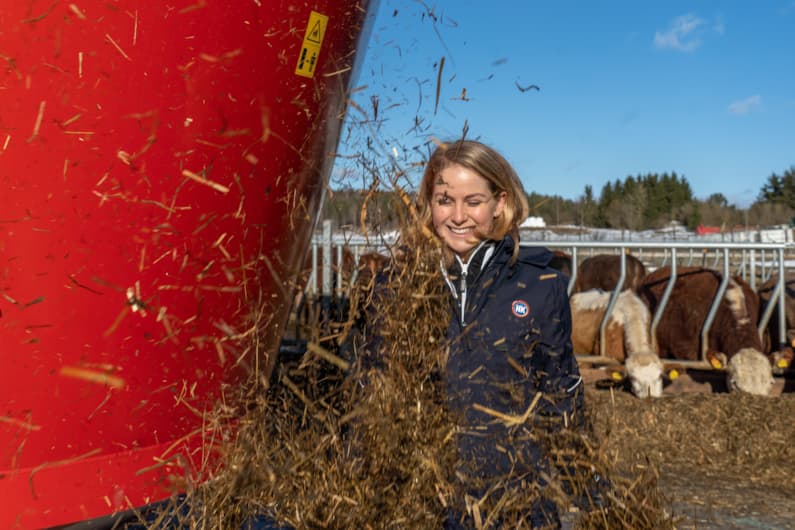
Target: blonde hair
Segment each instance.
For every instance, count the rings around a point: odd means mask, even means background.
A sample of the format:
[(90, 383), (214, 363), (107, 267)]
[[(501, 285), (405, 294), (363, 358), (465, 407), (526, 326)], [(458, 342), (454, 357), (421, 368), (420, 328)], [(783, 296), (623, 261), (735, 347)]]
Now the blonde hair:
[(440, 144), (432, 154), (426, 166), (419, 188), (417, 197), (418, 219), (425, 232), (435, 233), (432, 220), (431, 203), (434, 187), (437, 183), (443, 170), (453, 165), (458, 165), (476, 173), (488, 181), (491, 192), (496, 196), (505, 191), (506, 199), (502, 214), (495, 220), (491, 233), (483, 235), (489, 239), (500, 240), (509, 234), (514, 242), (513, 261), (517, 258), (519, 247), (519, 226), (529, 214), (529, 208), (525, 191), (517, 173), (504, 157), (494, 149), (480, 142), (464, 139)]

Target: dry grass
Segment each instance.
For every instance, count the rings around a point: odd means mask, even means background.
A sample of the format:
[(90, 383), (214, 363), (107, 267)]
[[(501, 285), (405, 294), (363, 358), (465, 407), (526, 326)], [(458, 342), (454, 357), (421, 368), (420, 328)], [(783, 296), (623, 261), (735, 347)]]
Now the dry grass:
[(611, 459), (624, 465), (648, 466), (670, 472), (696, 468), (702, 473), (734, 474), (750, 482), (765, 482), (786, 487), (795, 487), (795, 474), (791, 462), (795, 461), (795, 424), (791, 417), (795, 396), (790, 393), (769, 397), (725, 393), (705, 394), (698, 393), (669, 396), (658, 400), (640, 401), (625, 392), (592, 391), (587, 398), (599, 436)]
[[(241, 391), (240, 399), (246, 407), (234, 430), (228, 427), (222, 467), (214, 471), (213, 479), (194, 489), (188, 497), (193, 511), (184, 517), (190, 528), (239, 528), (251, 514), (271, 513), (280, 523), (298, 528), (440, 528), (448, 506), (455, 502), (456, 485), (448, 479), (455, 455), (449, 439), (451, 425), (435, 382), (439, 359), (433, 348), (408, 347), (396, 362), (387, 361), (376, 369), (353, 368), (358, 377), (345, 377), (342, 371), (310, 354), (289, 366), (280, 366), (278, 382), (267, 391)], [(574, 528), (675, 528), (678, 521), (671, 513), (670, 501), (657, 484), (662, 473), (687, 474), (696, 469), (703, 476), (734, 474), (744, 482), (795, 486), (791, 465), (781, 465), (793, 461), (795, 426), (790, 417), (793, 395), (770, 398), (732, 394), (686, 394), (641, 402), (629, 393), (588, 389), (586, 400), (599, 447), (592, 445), (593, 438), (574, 438), (579, 450), (573, 459), (570, 450), (552, 450), (574, 469), (574, 490), (587, 492), (587, 470), (594, 469), (611, 481), (605, 508), (570, 516)], [(504, 520), (511, 520), (535, 499), (532, 489), (502, 497), (500, 509)], [(561, 486), (557, 498), (564, 512), (572, 504), (559, 475), (551, 487)], [(484, 514), (498, 502), (487, 502), (482, 507)], [(231, 425), (229, 413), (217, 426)], [(436, 302), (420, 304), (429, 311)], [(357, 383), (363, 377), (367, 382), (366, 389)], [(404, 326), (426, 320), (418, 317)]]
[[(279, 365), (269, 388), (253, 380), (217, 410), (211, 422), (222, 440), (220, 466), (206, 471), (211, 479), (193, 488), (179, 516), (189, 528), (239, 528), (253, 514), (265, 514), (290, 527), (343, 529), (358, 528), (440, 528), (449, 513), (467, 513), (474, 528), (526, 528), (525, 514), (538, 497), (538, 488), (518, 480), (493, 485), (482, 499), (466, 498), (453, 472), (456, 459), (454, 422), (450, 419), (440, 385), (444, 356), (441, 339), (448, 318), (447, 295), (437, 271), (437, 253), (417, 243), (406, 246), (390, 270), (390, 296), (379, 301), (379, 314), (384, 314), (382, 355), (371, 355), (361, 347), (359, 336), (350, 336), (354, 348), (342, 351), (357, 354), (345, 359), (315, 343), (303, 357)], [(594, 470), (613, 484), (603, 498), (604, 507), (578, 517), (578, 528), (671, 528), (664, 498), (655, 487), (656, 476), (653, 468), (634, 465), (615, 473), (617, 452), (598, 447), (593, 437), (571, 434), (545, 440), (550, 452), (561, 464), (561, 471), (549, 476), (548, 494), (557, 500), (564, 512), (572, 506), (572, 500), (592, 491)]]
[[(377, 356), (364, 347), (353, 321), (339, 327), (318, 329), (306, 354), (279, 364), (268, 385), (252, 380), (241, 386), (213, 413), (210, 423), (222, 443), (217, 467), (204, 470), (210, 479), (192, 487), (182, 508), (172, 511), (186, 527), (200, 529), (240, 529), (251, 516), (264, 513), (286, 527), (304, 528), (440, 529), (449, 513), (468, 514), (471, 528), (528, 528), (525, 516), (540, 494), (534, 484), (519, 479), (484, 485), (487, 495), (480, 499), (466, 498), (456, 477), (455, 423), (446, 409), (441, 376), (444, 365), (443, 335), (449, 313), (446, 290), (438, 273), (438, 253), (419, 235), (409, 235), (388, 271), (390, 296), (379, 298), (377, 306), (385, 339)], [(644, 402), (625, 392), (602, 391), (589, 387), (585, 395), (592, 432), (560, 434), (543, 440), (557, 466), (548, 477), (547, 495), (555, 500), (570, 527), (584, 529), (661, 529), (677, 527), (670, 498), (657, 486), (663, 470), (699, 466), (704, 471), (732, 468), (749, 480), (795, 482), (791, 469), (778, 465), (794, 457), (795, 422), (788, 421), (792, 397), (766, 398), (727, 394), (674, 396)], [(575, 502), (594, 493), (601, 495), (596, 508), (576, 511)], [(324, 334), (343, 332), (345, 348), (333, 350)], [(355, 307), (367, 306), (366, 289), (353, 297)], [(608, 488), (594, 488), (595, 475), (610, 484)], [(162, 521), (149, 522), (150, 529), (163, 527)]]

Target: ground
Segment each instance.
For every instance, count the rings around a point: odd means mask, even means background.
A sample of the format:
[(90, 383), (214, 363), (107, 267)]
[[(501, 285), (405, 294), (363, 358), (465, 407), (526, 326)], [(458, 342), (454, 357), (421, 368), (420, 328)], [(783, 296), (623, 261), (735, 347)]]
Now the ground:
[(795, 424), (792, 420), (795, 397), (790, 391), (791, 378), (777, 377), (772, 397), (763, 397), (724, 393), (718, 373), (706, 374), (697, 372), (687, 373), (667, 386), (663, 397), (656, 400), (640, 400), (621, 387), (606, 384), (610, 371), (586, 371), (587, 399), (597, 428), (607, 449), (621, 466), (648, 465), (656, 468), (659, 475), (658, 486), (670, 503), (670, 511), (677, 519), (677, 529), (795, 529)]
[(763, 529), (773, 530), (795, 528), (795, 491), (792, 487), (773, 484), (757, 483), (740, 476), (734, 476), (730, 473), (722, 475), (706, 472), (701, 474), (696, 470), (671, 469), (662, 473), (660, 486), (673, 498), (673, 512), (682, 518), (678, 527), (682, 529), (705, 529), (726, 530)]

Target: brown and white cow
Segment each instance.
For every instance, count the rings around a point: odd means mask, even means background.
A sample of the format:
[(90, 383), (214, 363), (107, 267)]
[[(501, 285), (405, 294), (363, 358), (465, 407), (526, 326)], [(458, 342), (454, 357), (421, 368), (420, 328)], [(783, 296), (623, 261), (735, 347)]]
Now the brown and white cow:
[[(600, 254), (584, 259), (578, 268), (573, 292), (580, 292), (592, 289), (601, 289), (607, 291), (614, 290), (617, 286), (621, 270), (620, 265), (621, 255)], [(637, 258), (629, 254), (625, 254), (625, 277), (622, 290), (628, 289), (637, 292), (646, 274), (646, 269), (643, 263)]]
[[(625, 368), (634, 394), (639, 397), (658, 397), (662, 395), (663, 384), (662, 380), (663, 366), (654, 349), (650, 334), (651, 315), (647, 306), (633, 291), (625, 290), (620, 293), (606, 323), (604, 351), (605, 355), (625, 364)], [(583, 292), (572, 294), (570, 298), (573, 325), (572, 334), (572, 341), (575, 354), (600, 354), (600, 327), (612, 293), (596, 289), (592, 289)]]
[[(708, 359), (718, 359), (726, 368), (729, 391), (740, 391), (760, 395), (769, 395), (773, 384), (772, 368), (769, 360), (762, 352), (762, 344), (757, 328), (759, 312), (759, 297), (742, 278), (735, 276), (730, 279), (708, 334)], [(660, 357), (687, 360), (697, 360), (701, 358), (701, 335), (704, 324), (722, 279), (722, 274), (717, 271), (700, 267), (682, 267), (677, 270), (676, 282), (657, 328), (656, 337)], [(670, 267), (663, 267), (647, 275), (641, 287), (641, 293), (647, 302), (652, 313), (656, 311), (670, 278)]]

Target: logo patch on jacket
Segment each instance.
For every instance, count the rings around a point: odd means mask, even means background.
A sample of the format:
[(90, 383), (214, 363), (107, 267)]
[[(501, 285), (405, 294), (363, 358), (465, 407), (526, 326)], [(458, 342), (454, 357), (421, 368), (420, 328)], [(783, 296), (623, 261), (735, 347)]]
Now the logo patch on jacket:
[(516, 300), (512, 302), (512, 312), (516, 317), (521, 318), (527, 317), (530, 311), (530, 307), (528, 303), (523, 300)]

